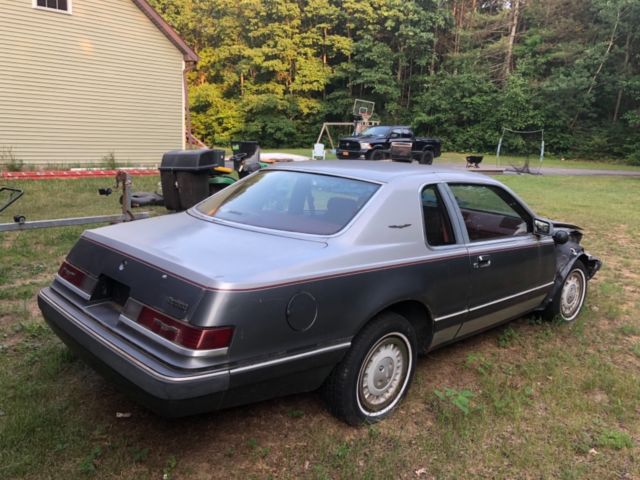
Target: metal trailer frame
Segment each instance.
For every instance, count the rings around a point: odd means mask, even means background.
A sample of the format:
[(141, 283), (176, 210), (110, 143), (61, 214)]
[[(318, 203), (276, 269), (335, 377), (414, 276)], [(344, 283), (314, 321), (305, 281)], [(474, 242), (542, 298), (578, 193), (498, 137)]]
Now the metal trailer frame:
[[(137, 214), (131, 213), (131, 176), (126, 172), (121, 170), (116, 173), (116, 188), (122, 187), (122, 214), (79, 217), (30, 221), (26, 221), (25, 217), (20, 215), (15, 215), (13, 223), (4, 223), (0, 224), (0, 232), (16, 231), (69, 226), (99, 223), (115, 223), (131, 221), (151, 217), (150, 212), (142, 212)], [(109, 193), (105, 193), (106, 196), (111, 193), (111, 189), (107, 189)]]
[(0, 212), (4, 211), (7, 208), (19, 199), (23, 194), (23, 190), (9, 187), (0, 187), (0, 192), (5, 191), (11, 192), (8, 199), (4, 204), (0, 205)]

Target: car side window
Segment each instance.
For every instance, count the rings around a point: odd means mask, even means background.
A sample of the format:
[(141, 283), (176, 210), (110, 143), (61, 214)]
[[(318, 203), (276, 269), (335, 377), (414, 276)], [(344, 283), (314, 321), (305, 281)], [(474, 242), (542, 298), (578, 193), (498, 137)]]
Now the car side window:
[(456, 242), (448, 213), (436, 185), (429, 185), (423, 189), (421, 195), (423, 216), (427, 243), (432, 246), (438, 246), (455, 244)]
[(461, 211), (470, 242), (525, 235), (532, 232), (532, 218), (522, 206), (506, 191), (496, 186), (472, 184), (450, 184), (449, 186)]

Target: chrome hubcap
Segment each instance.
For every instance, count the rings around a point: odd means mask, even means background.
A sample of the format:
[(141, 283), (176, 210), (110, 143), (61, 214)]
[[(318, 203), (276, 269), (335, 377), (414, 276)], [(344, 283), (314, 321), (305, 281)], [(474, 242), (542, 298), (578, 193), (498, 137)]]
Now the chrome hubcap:
[(409, 356), (407, 346), (400, 337), (390, 335), (383, 338), (371, 349), (364, 362), (359, 376), (358, 387), (358, 397), (363, 407), (370, 411), (378, 411), (383, 409), (393, 402), (402, 391), (409, 368)]
[(566, 279), (562, 289), (560, 307), (562, 316), (566, 320), (572, 320), (578, 313), (582, 304), (584, 296), (584, 276), (581, 271), (575, 270)]

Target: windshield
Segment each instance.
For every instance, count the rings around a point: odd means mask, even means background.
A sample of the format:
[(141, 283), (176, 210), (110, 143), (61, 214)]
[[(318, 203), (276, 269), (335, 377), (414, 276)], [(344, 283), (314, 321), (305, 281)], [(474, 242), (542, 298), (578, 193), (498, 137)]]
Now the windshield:
[(386, 137), (390, 131), (390, 127), (376, 126), (375, 127), (371, 127), (367, 129), (362, 132), (361, 136)]
[(196, 206), (198, 211), (213, 218), (253, 226), (293, 232), (324, 235), (334, 234), (344, 228), (380, 186), (364, 181), (310, 173), (270, 170), (265, 170), (248, 177), (245, 181), (234, 184)]

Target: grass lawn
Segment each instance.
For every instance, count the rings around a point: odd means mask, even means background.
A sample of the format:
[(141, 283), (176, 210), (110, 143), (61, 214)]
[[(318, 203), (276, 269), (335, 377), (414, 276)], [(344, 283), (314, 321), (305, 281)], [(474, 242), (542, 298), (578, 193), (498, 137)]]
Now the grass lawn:
[[(632, 165), (623, 161), (607, 159), (601, 161), (591, 160), (581, 160), (577, 159), (567, 160), (551, 156), (545, 156), (542, 166), (546, 168), (616, 170), (640, 170), (640, 165)], [(501, 155), (497, 162), (495, 155), (485, 155), (481, 166), (486, 167), (496, 167), (505, 168), (513, 166), (522, 167), (524, 163), (524, 157)], [(446, 152), (434, 160), (434, 164), (451, 164), (466, 165), (465, 157), (472, 153)], [(286, 153), (304, 156), (310, 158), (312, 154), (312, 147), (307, 148), (294, 148), (262, 149), (262, 153)], [(541, 165), (538, 158), (534, 155), (529, 158), (531, 170), (536, 172)], [(91, 165), (95, 167), (114, 168), (121, 166), (137, 166), (124, 163), (118, 164), (114, 166), (107, 163)], [(335, 160), (336, 156), (327, 145), (326, 160)], [(75, 167), (79, 165), (57, 165), (50, 168), (66, 169), (71, 167)], [(227, 148), (224, 153), (228, 160), (232, 154), (231, 149)], [(35, 169), (34, 166), (24, 165), (23, 170)]]
[[(635, 171), (640, 170), (640, 166), (636, 165), (631, 165), (620, 161), (608, 160), (599, 161), (593, 160), (581, 160), (577, 159), (565, 160), (551, 156), (546, 156), (541, 164), (538, 157), (534, 155), (529, 158), (531, 171), (537, 171), (540, 166), (547, 168), (578, 169), (613, 170), (628, 170)], [(488, 167), (498, 166), (504, 168), (513, 166), (518, 167), (523, 167), (525, 158), (507, 155), (503, 155), (497, 160), (495, 155), (484, 155), (481, 166)], [(443, 163), (466, 164), (465, 157), (471, 153), (443, 152), (441, 157), (437, 158), (434, 163)]]
[[(540, 215), (576, 223), (585, 227), (584, 246), (604, 260), (604, 267), (591, 284), (587, 307), (574, 324), (544, 323), (527, 318), (432, 353), (418, 362), (414, 383), (401, 407), (390, 419), (371, 427), (351, 428), (329, 416), (317, 394), (299, 395), (186, 419), (166, 421), (139, 407), (69, 353), (44, 323), (34, 300), (38, 290), (47, 285), (83, 227), (0, 233), (0, 479), (98, 478), (127, 479), (287, 478), (334, 479), (344, 478), (493, 479), (633, 479), (640, 478), (640, 262), (638, 243), (640, 232), (640, 178), (509, 176), (500, 178), (522, 196)], [(54, 180), (9, 183), (26, 189), (25, 197), (0, 215), (0, 222), (9, 222), (17, 212), (33, 219), (118, 213), (117, 195), (98, 197), (96, 188), (112, 184), (112, 179)], [(134, 190), (154, 190), (157, 177), (134, 178)]]
[[(619, 161), (607, 160), (600, 161), (592, 160), (564, 160), (556, 157), (546, 156), (542, 164), (545, 168), (582, 169), (613, 170), (640, 170), (640, 166), (627, 164)], [(465, 157), (472, 153), (443, 152), (442, 155), (434, 160), (434, 164), (466, 164)], [(524, 157), (518, 157), (502, 155), (498, 161), (499, 167), (503, 168), (512, 166), (521, 167), (524, 162)], [(283, 152), (311, 157), (311, 148), (297, 148), (295, 149), (270, 149), (262, 150), (265, 152)], [(482, 166), (487, 167), (491, 167), (496, 166), (496, 159), (495, 155), (484, 155)], [(530, 167), (532, 171), (536, 171), (540, 165), (539, 158), (533, 155), (530, 159)], [(325, 159), (332, 160), (336, 159), (336, 155), (327, 150)]]

